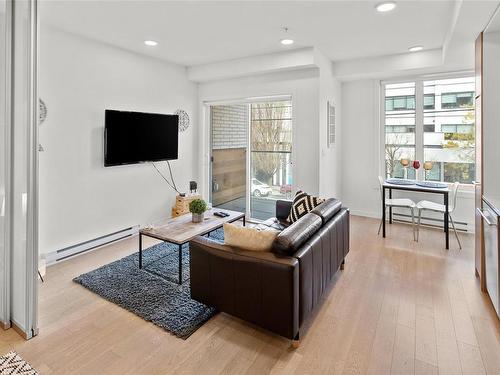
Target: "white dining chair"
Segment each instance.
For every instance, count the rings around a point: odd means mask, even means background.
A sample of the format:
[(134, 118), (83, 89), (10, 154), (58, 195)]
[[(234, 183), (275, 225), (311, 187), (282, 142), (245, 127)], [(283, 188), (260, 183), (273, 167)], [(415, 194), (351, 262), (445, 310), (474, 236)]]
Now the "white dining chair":
[[(413, 200), (406, 198), (395, 198), (397, 199), (389, 198), (385, 198), (385, 205), (386, 209), (392, 207), (407, 208), (411, 211), (413, 235), (415, 241), (416, 239), (415, 216), (414, 211), (416, 209), (416, 205)], [(381, 199), (383, 199), (383, 185), (384, 181), (383, 177), (379, 176), (380, 191), (381, 195)], [(378, 233), (379, 235), (383, 222), (383, 218), (382, 218), (379, 226)]]
[[(417, 240), (418, 242), (421, 221), (421, 217), (422, 211), (426, 211), (424, 210), (445, 214), (446, 210), (446, 205), (438, 203), (425, 200), (423, 200), (417, 203), (418, 214), (417, 231)], [(448, 211), (449, 218), (457, 240), (460, 249), (463, 249), (451, 214), (455, 210), (456, 206), (458, 192), (459, 186), (459, 182), (455, 182), (452, 187), (451, 192), (451, 197), (449, 206)]]

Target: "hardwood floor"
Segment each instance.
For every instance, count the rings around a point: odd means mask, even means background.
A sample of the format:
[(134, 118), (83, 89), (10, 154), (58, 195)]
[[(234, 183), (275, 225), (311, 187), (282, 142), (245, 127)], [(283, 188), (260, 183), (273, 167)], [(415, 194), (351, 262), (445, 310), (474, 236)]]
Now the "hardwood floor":
[(401, 224), (388, 225), (387, 239), (377, 236), (378, 221), (370, 218), (352, 217), (351, 248), (344, 271), (338, 272), (330, 290), (302, 338), (300, 347), (296, 350), (290, 349), (290, 341), (269, 333), (225, 314), (216, 315), (187, 340), (181, 340), (72, 282), (73, 277), (136, 251), (137, 238), (122, 241), (49, 268), (46, 283), (40, 286), (40, 335), (31, 341), (25, 342), (12, 330), (0, 331), (0, 354), (14, 348), (43, 375), (60, 374), (266, 374), (500, 374), (500, 325), (486, 295), (482, 294), (474, 274), (473, 236), (461, 234), (464, 249), (459, 251), (455, 239), (450, 236), (451, 250), (444, 250), (444, 236), (440, 230), (422, 229), (419, 244), (412, 241), (411, 227)]

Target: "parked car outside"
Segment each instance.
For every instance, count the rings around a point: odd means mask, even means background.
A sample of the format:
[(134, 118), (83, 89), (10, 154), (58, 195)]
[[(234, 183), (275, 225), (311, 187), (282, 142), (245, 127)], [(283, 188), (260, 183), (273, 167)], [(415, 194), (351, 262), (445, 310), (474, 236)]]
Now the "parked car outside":
[(251, 183), (251, 192), (253, 196), (258, 197), (263, 196), (267, 196), (272, 193), (272, 188), (268, 185), (256, 179), (257, 178), (252, 178)]
[(285, 195), (292, 192), (292, 185), (288, 184), (285, 184), (280, 186), (280, 193)]

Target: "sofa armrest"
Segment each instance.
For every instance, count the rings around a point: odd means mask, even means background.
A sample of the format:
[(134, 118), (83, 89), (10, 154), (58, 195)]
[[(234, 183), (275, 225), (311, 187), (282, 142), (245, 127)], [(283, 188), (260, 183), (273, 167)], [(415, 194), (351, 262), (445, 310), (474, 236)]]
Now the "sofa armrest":
[(300, 324), (309, 317), (316, 306), (320, 304), (324, 292), (328, 287), (332, 279), (343, 263), (346, 256), (349, 251), (349, 210), (343, 207), (339, 212), (328, 221), (317, 233), (301, 246), (299, 250), (293, 254), (300, 264), (299, 268), (300, 288), (299, 294), (300, 304)]
[(225, 312), (243, 319), (291, 339), (298, 333), (299, 325), (299, 261), (292, 257), (282, 257), (269, 252), (255, 252), (236, 249), (202, 237), (197, 237), (190, 242), (190, 265), (191, 297), (196, 300)]
[(287, 221), (293, 202), (289, 200), (277, 200), (276, 203), (276, 218), (281, 221)]

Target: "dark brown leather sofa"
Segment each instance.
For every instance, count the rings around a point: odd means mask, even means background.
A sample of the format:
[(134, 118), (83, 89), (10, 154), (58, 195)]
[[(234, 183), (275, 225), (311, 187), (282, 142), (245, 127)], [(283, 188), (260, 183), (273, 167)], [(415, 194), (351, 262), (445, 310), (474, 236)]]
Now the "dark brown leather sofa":
[(282, 230), (274, 242), (272, 252), (255, 252), (236, 249), (204, 237), (198, 237), (190, 242), (190, 261), (191, 297), (196, 300), (293, 340), (298, 340), (300, 328), (320, 302), (322, 296), (338, 269), (342, 269), (349, 249), (349, 210), (342, 207), (341, 202), (335, 199), (329, 199), (290, 226), (286, 221), (291, 205), (290, 201), (277, 201), (276, 218), (267, 221), (266, 224)]

